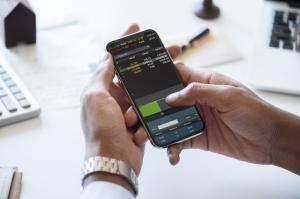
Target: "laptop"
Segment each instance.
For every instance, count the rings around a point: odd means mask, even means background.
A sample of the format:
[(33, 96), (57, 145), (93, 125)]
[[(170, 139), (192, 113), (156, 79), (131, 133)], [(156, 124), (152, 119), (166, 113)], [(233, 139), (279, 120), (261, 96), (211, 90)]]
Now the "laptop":
[(261, 17), (260, 26), (257, 32), (253, 56), (251, 60), (250, 79), (249, 83), (254, 87), (260, 90), (270, 91), (289, 94), (300, 95), (300, 0), (292, 1), (276, 0), (271, 1), (263, 1), (263, 12)]

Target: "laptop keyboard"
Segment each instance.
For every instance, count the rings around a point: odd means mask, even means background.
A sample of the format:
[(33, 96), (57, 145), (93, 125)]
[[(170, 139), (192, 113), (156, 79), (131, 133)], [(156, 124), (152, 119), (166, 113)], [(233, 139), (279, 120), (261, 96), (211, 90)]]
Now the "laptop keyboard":
[(296, 51), (300, 52), (300, 14), (293, 12), (275, 11), (272, 33), (269, 46), (275, 48), (280, 48), (292, 51)]

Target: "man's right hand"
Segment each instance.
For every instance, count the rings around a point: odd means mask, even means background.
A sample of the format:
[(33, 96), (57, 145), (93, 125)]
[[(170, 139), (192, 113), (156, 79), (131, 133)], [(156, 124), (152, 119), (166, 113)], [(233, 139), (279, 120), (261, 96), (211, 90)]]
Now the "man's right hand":
[(225, 76), (216, 73), (198, 70), (194, 71), (182, 64), (177, 64), (177, 69), (187, 87), (176, 93), (169, 95), (166, 100), (171, 106), (185, 106), (196, 105), (201, 113), (206, 124), (205, 132), (201, 135), (195, 138), (179, 144), (169, 147), (168, 152), (170, 163), (174, 165), (178, 163), (180, 154), (183, 149), (192, 148), (197, 148), (218, 153), (248, 162), (263, 164), (273, 164), (283, 167), (299, 174), (300, 172), (300, 162), (296, 159), (300, 154), (300, 148), (298, 143), (300, 142), (300, 118), (279, 109), (269, 104), (260, 98), (245, 86)]

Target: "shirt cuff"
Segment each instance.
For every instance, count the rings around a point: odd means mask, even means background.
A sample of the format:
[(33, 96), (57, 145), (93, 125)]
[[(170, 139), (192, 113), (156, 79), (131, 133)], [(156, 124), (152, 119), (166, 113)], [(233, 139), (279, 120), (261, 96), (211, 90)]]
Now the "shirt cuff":
[(131, 193), (126, 189), (119, 185), (108, 182), (100, 181), (96, 181), (98, 182), (93, 182), (87, 185), (84, 189), (81, 195), (81, 197), (80, 199), (111, 199), (135, 199), (135, 198), (132, 193)]

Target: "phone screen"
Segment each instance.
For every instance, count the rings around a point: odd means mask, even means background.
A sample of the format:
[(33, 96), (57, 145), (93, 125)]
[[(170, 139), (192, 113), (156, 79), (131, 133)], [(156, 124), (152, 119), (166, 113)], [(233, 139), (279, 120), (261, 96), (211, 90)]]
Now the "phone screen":
[(152, 144), (159, 147), (165, 147), (193, 136), (202, 132), (204, 128), (204, 123), (198, 111), (195, 106), (187, 107), (176, 107), (170, 106), (165, 102), (165, 98), (170, 94), (185, 88), (169, 55), (156, 32), (152, 30), (147, 30), (120, 39), (109, 43), (106, 49), (112, 54), (118, 77), (124, 85), (138, 112), (140, 118), (150, 137)]

